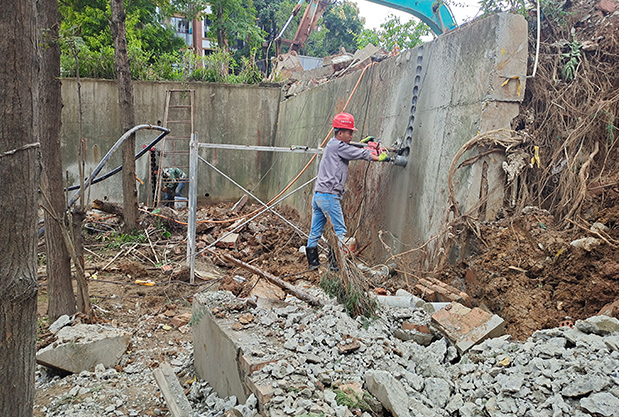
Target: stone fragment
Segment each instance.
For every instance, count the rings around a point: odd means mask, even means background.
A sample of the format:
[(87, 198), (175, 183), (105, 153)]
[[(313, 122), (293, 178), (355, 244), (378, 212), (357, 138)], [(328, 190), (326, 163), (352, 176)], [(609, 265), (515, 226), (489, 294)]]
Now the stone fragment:
[(613, 317), (603, 316), (594, 316), (584, 320), (577, 320), (575, 324), (577, 329), (584, 333), (590, 334), (605, 335), (616, 332), (619, 332), (619, 320)]
[(441, 409), (445, 407), (451, 396), (451, 387), (448, 381), (441, 378), (430, 377), (425, 379), (425, 385), (423, 393), (432, 403), (436, 407)]
[(580, 400), (580, 406), (589, 412), (601, 415), (605, 417), (616, 417), (619, 409), (619, 399), (610, 393), (604, 392), (599, 392), (591, 395)]
[(67, 315), (62, 315), (53, 323), (49, 326), (49, 330), (51, 333), (55, 333), (62, 328), (72, 323), (72, 319)]
[(610, 382), (606, 377), (603, 378), (594, 374), (589, 374), (587, 375), (579, 376), (573, 381), (565, 386), (561, 392), (564, 397), (582, 397), (592, 392), (602, 391)]
[(383, 371), (369, 371), (365, 373), (365, 381), (368, 391), (382, 403), (384, 407), (392, 413), (394, 417), (409, 417), (408, 396), (401, 382), (394, 378), (389, 372)]
[(615, 12), (619, 7), (619, 2), (615, 0), (602, 0), (596, 4), (595, 8), (605, 13), (611, 14)]
[(600, 239), (599, 239), (591, 237), (585, 237), (587, 238), (583, 238), (572, 241), (570, 244), (572, 246), (583, 249), (588, 252), (590, 252), (596, 247), (602, 244), (604, 242)]
[(609, 349), (619, 352), (619, 336), (608, 336), (604, 338), (604, 342), (605, 342)]
[(218, 247), (223, 248), (227, 248), (231, 249), (235, 248), (239, 237), (239, 234), (235, 233), (230, 233), (222, 239), (215, 245)]
[(285, 292), (279, 287), (274, 285), (264, 279), (259, 279), (252, 289), (249, 294), (250, 297), (257, 297), (260, 303), (260, 299), (284, 300), (286, 296)]
[(239, 317), (238, 319), (241, 324), (246, 325), (254, 321), (255, 317), (253, 314), (251, 314), (247, 313), (249, 314), (244, 314)]
[(619, 298), (613, 302), (606, 305), (602, 308), (598, 314), (599, 315), (603, 315), (616, 318), (619, 318)]
[(351, 353), (357, 350), (362, 346), (359, 340), (348, 336), (344, 336), (342, 341), (336, 346), (340, 354), (346, 354)]
[(437, 329), (443, 333), (456, 347), (460, 353), (466, 352), (473, 346), (487, 339), (500, 336), (504, 333), (505, 327), (505, 323), (503, 319), (496, 315), (492, 315), (476, 307), (471, 309), (455, 302), (432, 315), (432, 321)]
[(61, 328), (56, 334), (58, 340), (36, 352), (36, 359), (38, 364), (72, 373), (78, 373), (85, 370), (92, 370), (99, 363), (108, 368), (116, 365), (128, 346), (131, 334), (120, 329), (108, 326), (84, 324)]
[(170, 319), (170, 324), (177, 328), (179, 328), (189, 323), (191, 319), (191, 313), (187, 312), (174, 317)]

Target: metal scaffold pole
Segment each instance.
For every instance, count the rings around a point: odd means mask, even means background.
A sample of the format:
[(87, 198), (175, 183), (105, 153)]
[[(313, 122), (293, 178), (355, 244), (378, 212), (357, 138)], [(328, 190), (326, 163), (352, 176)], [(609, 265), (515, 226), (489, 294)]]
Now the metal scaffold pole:
[(197, 210), (197, 182), (199, 145), (196, 133), (192, 133), (190, 143), (189, 173), (188, 196), (188, 221), (187, 244), (187, 264), (190, 268), (190, 284), (194, 283), (196, 248), (195, 244), (196, 234)]

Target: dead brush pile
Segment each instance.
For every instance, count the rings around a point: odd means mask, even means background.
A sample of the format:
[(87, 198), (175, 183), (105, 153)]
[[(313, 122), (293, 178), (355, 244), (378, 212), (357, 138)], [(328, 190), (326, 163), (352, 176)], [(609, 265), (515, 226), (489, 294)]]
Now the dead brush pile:
[[(619, 14), (603, 8), (605, 2), (595, 3), (578, 2), (549, 3), (543, 11), (541, 31), (539, 63), (535, 77), (528, 80), (520, 119), (515, 123), (514, 130), (524, 130), (532, 139), (527, 146), (529, 155), (535, 155), (534, 146), (538, 146), (541, 162), (539, 169), (525, 170), (520, 180), (519, 192), (516, 207), (521, 208), (527, 205), (533, 205), (549, 210), (558, 221), (575, 220), (581, 216), (592, 219), (598, 214), (589, 210), (593, 199), (599, 199), (603, 208), (608, 196), (619, 179), (618, 167), (617, 128), (619, 122)], [(534, 63), (536, 45), (535, 30), (536, 22), (530, 23), (530, 68)]]

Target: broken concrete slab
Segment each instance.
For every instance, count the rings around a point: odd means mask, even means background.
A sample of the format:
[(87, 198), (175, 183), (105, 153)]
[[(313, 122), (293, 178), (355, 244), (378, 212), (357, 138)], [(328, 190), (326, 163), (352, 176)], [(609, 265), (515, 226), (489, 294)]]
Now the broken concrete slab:
[(346, 67), (352, 63), (353, 59), (352, 55), (348, 54), (339, 54), (341, 55), (336, 55), (328, 57), (323, 58), (323, 66), (329, 65), (333, 67), (334, 71), (338, 71)]
[(431, 318), (434, 326), (450, 340), (456, 347), (461, 354), (467, 351), (473, 346), (489, 338), (493, 338), (503, 335), (505, 330), (505, 321), (497, 315), (493, 315), (482, 310), (476, 307), (472, 309), (468, 308), (457, 302), (453, 302), (448, 306), (432, 315)]
[(383, 406), (392, 413), (394, 417), (409, 417), (408, 396), (401, 382), (396, 379), (393, 375), (386, 371), (369, 371), (365, 373), (365, 380), (366, 386), (369, 392), (380, 401)]
[(367, 46), (362, 49), (357, 50), (354, 54), (353, 57), (353, 61), (360, 62), (362, 62), (370, 58), (375, 54), (380, 51), (381, 48), (377, 47), (370, 43)]
[(617, 318), (602, 315), (598, 316), (595, 316), (588, 318), (585, 320), (576, 320), (575, 327), (582, 332), (588, 334), (607, 335), (613, 333), (619, 333), (619, 321)]
[(67, 314), (60, 316), (55, 322), (50, 325), (49, 330), (50, 332), (55, 333), (60, 330), (60, 329), (69, 325), (72, 324), (73, 321)]
[(290, 81), (305, 81), (316, 80), (327, 77), (331, 76), (334, 72), (333, 66), (325, 66), (316, 68), (309, 70), (293, 73), (290, 77)]
[(153, 371), (153, 375), (157, 383), (173, 417), (188, 417), (193, 415), (192, 407), (184, 393), (183, 388), (179, 382), (171, 367), (167, 362), (163, 362), (159, 367), (159, 368)]
[(198, 377), (208, 381), (218, 393), (224, 393), (228, 396), (235, 395), (242, 404), (253, 393), (263, 405), (273, 394), (273, 387), (256, 383), (250, 379), (252, 374), (267, 364), (284, 358), (283, 351), (272, 354), (260, 351), (260, 343), (270, 338), (256, 333), (247, 333), (234, 330), (237, 319), (221, 314), (221, 318), (216, 319), (208, 306), (211, 302), (206, 294), (197, 294), (193, 300), (192, 314), (196, 321), (193, 327), (194, 364)]
[(235, 233), (230, 233), (218, 242), (216, 245), (218, 247), (231, 249), (236, 247), (237, 242), (239, 238), (239, 234)]
[(107, 368), (115, 366), (127, 348), (131, 334), (123, 330), (109, 326), (84, 324), (78, 324), (73, 326), (60, 329), (56, 334), (57, 340), (37, 352), (36, 357), (37, 363), (52, 368), (74, 373), (93, 370), (97, 364), (102, 364)]

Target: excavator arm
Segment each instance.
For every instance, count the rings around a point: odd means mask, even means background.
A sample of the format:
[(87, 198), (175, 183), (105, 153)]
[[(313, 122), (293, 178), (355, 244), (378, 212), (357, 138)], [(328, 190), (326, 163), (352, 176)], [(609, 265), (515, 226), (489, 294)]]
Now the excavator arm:
[(440, 0), (398, 0), (394, 1), (374, 0), (367, 0), (373, 3), (379, 4), (411, 14), (427, 24), (434, 33), (439, 35), (455, 28), (457, 25), (449, 7)]
[(289, 45), (289, 52), (298, 52), (308, 38), (310, 34), (315, 28), (319, 19), (321, 18), (328, 6), (335, 2), (333, 0), (310, 0), (301, 19), (293, 40), (283, 39), (282, 37), (283, 33), (294, 16), (296, 16), (305, 0), (299, 0), (287, 22), (276, 40), (286, 45)]

